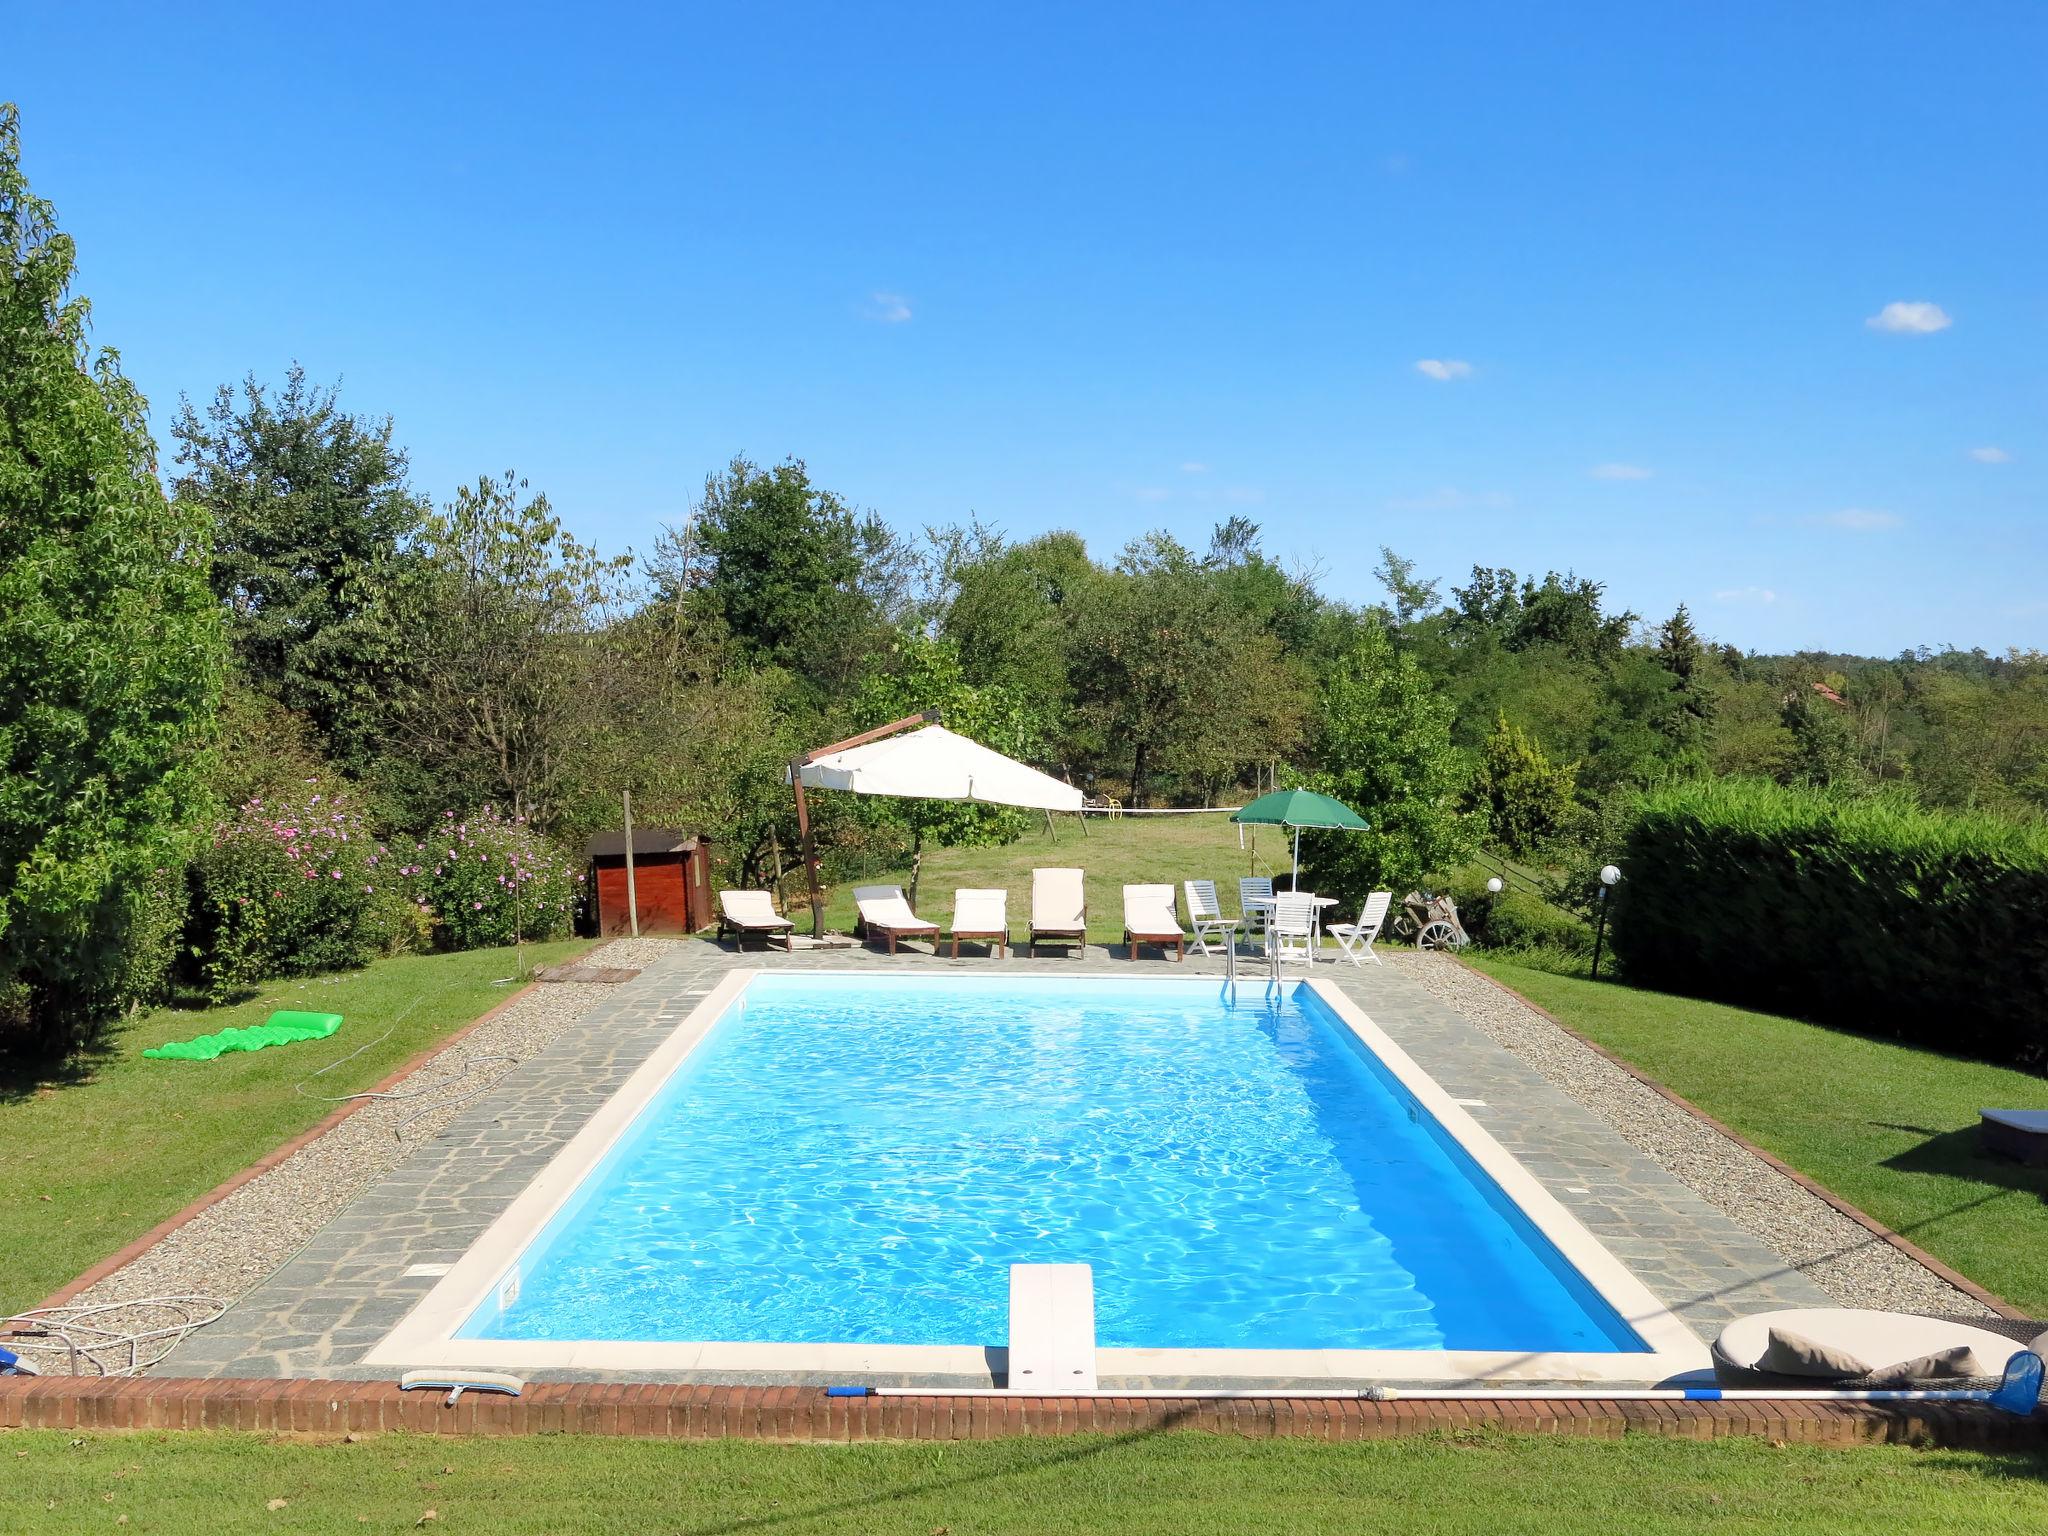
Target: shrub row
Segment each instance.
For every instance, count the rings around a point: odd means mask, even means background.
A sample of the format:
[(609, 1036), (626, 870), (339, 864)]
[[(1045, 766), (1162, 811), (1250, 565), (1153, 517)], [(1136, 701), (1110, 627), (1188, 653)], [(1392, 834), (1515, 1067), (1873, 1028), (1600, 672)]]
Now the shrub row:
[(190, 871), (191, 901), (186, 933), (188, 959), (210, 998), (218, 1001), (255, 981), (351, 968), (408, 948), (462, 949), (562, 937), (571, 931), (583, 876), (521, 820), (506, 818), (489, 807), (465, 819), (448, 812), (442, 825), (418, 837), (381, 842), (356, 810), (311, 784), (298, 794), (250, 799), (219, 825)]
[(1681, 783), (1645, 796), (1621, 861), (1627, 876), (1611, 912), (1610, 940), (1631, 981), (1650, 987), (1723, 1000), (2041, 1070), (2048, 1058), (2048, 830), (1984, 815), (1929, 812), (1886, 799), (1849, 799), (1757, 781), (1724, 780)]

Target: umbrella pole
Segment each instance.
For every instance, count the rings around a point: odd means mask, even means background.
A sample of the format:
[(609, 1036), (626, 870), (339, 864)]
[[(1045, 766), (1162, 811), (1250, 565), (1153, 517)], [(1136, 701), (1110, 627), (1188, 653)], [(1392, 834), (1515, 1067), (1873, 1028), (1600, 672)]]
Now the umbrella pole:
[(813, 938), (822, 940), (824, 934), (821, 891), (819, 886), (818, 863), (813, 834), (808, 816), (805, 793), (801, 780), (800, 763), (792, 766), (792, 779), (803, 860), (806, 869), (812, 913)]
[(1290, 890), (1298, 893), (1299, 883), (1299, 859), (1301, 830), (1298, 825), (1294, 830), (1293, 855), (1293, 868), (1291, 878)]

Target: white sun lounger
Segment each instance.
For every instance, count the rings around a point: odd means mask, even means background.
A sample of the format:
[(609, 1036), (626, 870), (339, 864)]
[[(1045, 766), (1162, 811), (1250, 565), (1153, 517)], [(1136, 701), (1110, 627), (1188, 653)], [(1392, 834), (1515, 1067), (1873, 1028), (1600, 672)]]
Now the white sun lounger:
[(765, 948), (771, 939), (780, 936), (786, 948), (793, 950), (794, 922), (775, 912), (769, 891), (754, 890), (724, 890), (719, 893), (720, 915), (717, 932), (721, 938), (730, 934), (742, 948), (748, 936), (760, 938)]
[(1172, 947), (1177, 961), (1184, 960), (1185, 938), (1175, 908), (1175, 893), (1171, 884), (1123, 885), (1124, 929), (1123, 938), (1133, 961), (1140, 944), (1150, 944), (1161, 948)]
[(1033, 869), (1029, 947), (1033, 953), (1042, 938), (1071, 939), (1078, 945), (1085, 945), (1087, 923), (1084, 872), (1076, 867)]
[(1007, 916), (1007, 891), (1003, 889), (956, 889), (950, 937), (952, 958), (958, 958), (960, 944), (963, 939), (988, 943), (997, 956), (1005, 955), (1008, 937)]
[(933, 942), (933, 953), (938, 954), (939, 926), (917, 917), (908, 904), (901, 886), (856, 886), (854, 895), (864, 935), (871, 939), (878, 935), (885, 939), (888, 953), (895, 953), (899, 940), (911, 937), (929, 937)]

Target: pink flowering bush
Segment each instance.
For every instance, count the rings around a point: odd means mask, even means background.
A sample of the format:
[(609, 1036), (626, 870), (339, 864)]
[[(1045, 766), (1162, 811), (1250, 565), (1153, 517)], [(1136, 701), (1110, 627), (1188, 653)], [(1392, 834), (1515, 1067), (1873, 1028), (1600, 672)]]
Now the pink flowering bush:
[(312, 780), (285, 796), (252, 798), (219, 825), (192, 869), (193, 904), (187, 939), (208, 996), (217, 1002), (255, 981), (356, 967), (401, 947), (418, 930), (396, 869), (400, 862), (370, 832), (361, 815)]
[(540, 836), (521, 818), (507, 817), (489, 805), (463, 818), (445, 812), (442, 823), (422, 836), (397, 843), (405, 862), (399, 870), (416, 910), (431, 922), (436, 944), (446, 949), (467, 949), (565, 937), (571, 931), (586, 878), (563, 851)]

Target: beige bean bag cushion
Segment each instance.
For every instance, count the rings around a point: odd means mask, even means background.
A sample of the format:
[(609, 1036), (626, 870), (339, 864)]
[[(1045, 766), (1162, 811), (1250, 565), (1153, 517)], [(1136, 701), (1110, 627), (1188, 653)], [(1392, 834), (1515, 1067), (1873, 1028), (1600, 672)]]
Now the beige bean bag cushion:
[(1948, 1320), (1900, 1313), (1831, 1308), (1786, 1310), (1755, 1315), (1727, 1325), (1712, 1348), (1717, 1375), (1724, 1384), (1881, 1387), (1951, 1387), (2000, 1378), (2008, 1359), (2028, 1345), (2004, 1334)]

